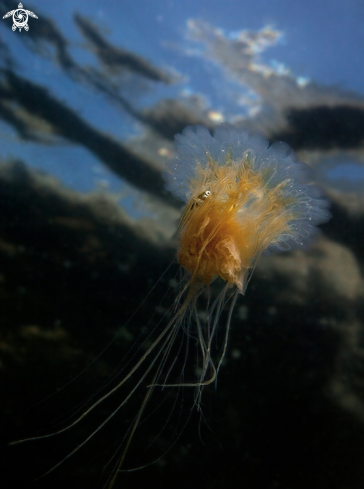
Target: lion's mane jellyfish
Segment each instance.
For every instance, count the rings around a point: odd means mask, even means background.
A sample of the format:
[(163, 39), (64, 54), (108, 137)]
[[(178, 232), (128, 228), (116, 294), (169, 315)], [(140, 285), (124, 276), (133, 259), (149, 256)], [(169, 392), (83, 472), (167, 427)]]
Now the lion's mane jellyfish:
[[(329, 220), (328, 203), (319, 188), (312, 184), (312, 172), (306, 164), (298, 162), (293, 151), (284, 143), (270, 144), (261, 136), (237, 130), (232, 125), (222, 124), (215, 129), (213, 135), (203, 126), (187, 127), (182, 134), (176, 136), (176, 157), (167, 164), (164, 174), (166, 186), (177, 198), (187, 202), (179, 223), (177, 261), (185, 272), (180, 291), (171, 310), (171, 316), (167, 323), (146, 348), (126, 374), (106, 387), (72, 423), (55, 433), (37, 438), (43, 438), (63, 432), (74, 426), (113, 394), (126, 389), (116, 407), (92, 433), (51, 470), (78, 451), (115, 416), (139, 388), (147, 387), (141, 407), (127, 433), (121, 455), (115, 463), (108, 487), (112, 487), (152, 393), (156, 387), (195, 387), (194, 404), (200, 410), (203, 387), (215, 380), (227, 349), (228, 337), (234, 306), (239, 295), (244, 293), (257, 261), (262, 254), (297, 249), (306, 249), (318, 232), (316, 226)], [(215, 342), (220, 323), (224, 323), (222, 339)], [(188, 345), (192, 340), (200, 354), (194, 356)], [(190, 377), (191, 369), (187, 368), (192, 360), (196, 377)], [(216, 279), (217, 293), (211, 293), (211, 285)], [(178, 359), (182, 355), (182, 366)]]
[[(195, 322), (202, 355), (202, 365), (200, 377), (196, 383), (199, 394), (196, 398), (198, 405), (201, 386), (213, 381), (224, 357), (232, 314), (238, 294), (244, 294), (252, 272), (260, 255), (275, 252), (298, 249), (306, 249), (318, 232), (316, 226), (329, 220), (328, 202), (319, 188), (312, 184), (312, 171), (309, 166), (298, 161), (293, 151), (287, 144), (280, 142), (269, 145), (268, 141), (259, 135), (237, 130), (229, 124), (221, 124), (215, 130), (212, 136), (205, 126), (188, 126), (182, 134), (176, 136), (176, 158), (168, 163), (164, 175), (166, 186), (177, 198), (186, 202), (179, 226), (179, 244), (177, 259), (186, 272), (185, 284), (180, 297), (180, 308), (174, 321), (178, 324), (186, 315)], [(201, 328), (196, 300), (218, 276), (224, 283), (216, 301), (208, 303), (206, 327)], [(230, 306), (225, 327), (225, 341), (219, 357), (214, 361), (211, 356), (211, 345), (223, 308), (230, 300)], [(213, 374), (206, 378), (208, 370)]]

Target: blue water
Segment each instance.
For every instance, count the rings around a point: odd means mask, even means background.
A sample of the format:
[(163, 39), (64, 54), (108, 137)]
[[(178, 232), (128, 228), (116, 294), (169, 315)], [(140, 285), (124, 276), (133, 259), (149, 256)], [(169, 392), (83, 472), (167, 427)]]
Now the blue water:
[[(155, 85), (140, 96), (133, 94), (132, 86), (126, 93), (128, 99), (140, 108), (147, 106), (164, 97), (180, 97), (187, 94), (199, 94), (210, 108), (223, 113), (228, 120), (243, 110), (236, 103), (236, 95), (242, 88), (233, 81), (226, 80), (217, 66), (201, 57), (191, 56), (191, 49), (200, 49), (186, 39), (186, 24), (189, 19), (201, 19), (219, 28), (228, 36), (242, 29), (258, 30), (269, 24), (283, 33), (281, 41), (261, 55), (262, 62), (268, 64), (281, 63), (296, 76), (307, 77), (319, 84), (342, 87), (364, 95), (362, 60), (364, 3), (358, 0), (321, 2), (310, 0), (299, 2), (284, 0), (258, 0), (253, 2), (205, 0), (201, 1), (143, 0), (136, 2), (131, 0), (102, 2), (97, 0), (52, 2), (40, 0), (23, 6), (35, 12), (40, 19), (45, 16), (52, 18), (55, 26), (67, 39), (70, 53), (76, 62), (94, 69), (100, 67), (94, 55), (86, 48), (87, 44), (74, 22), (72, 14), (77, 13), (87, 17), (100, 29), (110, 43), (139, 54), (161, 69), (182, 75), (180, 82), (171, 86)], [(100, 93), (76, 82), (52, 60), (52, 47), (44, 52), (33, 52), (28, 32), (11, 32), (11, 18), (0, 21), (1, 39), (11, 50), (19, 75), (48, 88), (49, 92), (67, 106), (76, 110), (78, 115), (117, 141), (125, 141), (131, 136), (141, 132), (142, 128), (119, 106)], [(0, 125), (2, 141), (1, 157), (18, 157), (29, 165), (54, 175), (69, 187), (82, 192), (88, 192), (98, 187), (99, 183), (94, 170), (102, 165), (89, 151), (71, 144), (42, 145), (19, 140), (11, 127), (4, 123)], [(105, 168), (101, 168), (110, 190), (116, 191), (123, 182)], [(345, 166), (345, 176), (352, 175), (351, 180), (363, 179), (361, 166)], [(29, 18), (30, 29), (37, 31), (37, 19)]]

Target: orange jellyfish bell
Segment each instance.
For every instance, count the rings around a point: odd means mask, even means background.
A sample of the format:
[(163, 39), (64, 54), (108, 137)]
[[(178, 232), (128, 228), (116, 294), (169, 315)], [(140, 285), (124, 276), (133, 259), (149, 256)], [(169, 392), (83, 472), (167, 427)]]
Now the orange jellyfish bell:
[(205, 126), (187, 127), (182, 134), (176, 136), (176, 158), (168, 163), (164, 176), (167, 188), (178, 198), (187, 202), (180, 222), (179, 237), (178, 262), (190, 275), (192, 285), (199, 284), (207, 286), (218, 276), (231, 286), (235, 285), (240, 292), (244, 294), (251, 272), (260, 254), (297, 248), (306, 249), (317, 232), (317, 225), (329, 220), (328, 202), (317, 187), (311, 183), (312, 171), (306, 164), (299, 162), (289, 146), (281, 142), (270, 145), (267, 140), (258, 135), (251, 135), (228, 124), (221, 124), (214, 131), (212, 136)]

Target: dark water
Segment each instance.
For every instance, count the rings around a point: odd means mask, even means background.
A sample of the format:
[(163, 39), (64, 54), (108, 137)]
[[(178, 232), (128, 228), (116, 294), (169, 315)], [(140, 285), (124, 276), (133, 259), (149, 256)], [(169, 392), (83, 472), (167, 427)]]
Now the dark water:
[[(118, 406), (139, 379), (137, 372), (124, 388), (94, 410), (74, 428), (51, 438), (9, 447), (7, 442), (57, 431), (88, 409), (83, 403), (104, 385), (114, 386), (146, 350), (168, 319), (181, 276), (174, 260), (176, 245), (175, 233), (182, 204), (165, 190), (161, 173), (167, 160), (173, 156), (173, 136), (189, 124), (201, 123), (212, 129), (222, 119), (263, 134), (271, 141), (286, 140), (297, 152), (299, 157), (315, 168), (317, 177), (331, 201), (332, 219), (324, 225), (317, 243), (307, 252), (293, 252), (261, 258), (244, 297), (240, 297), (233, 316), (229, 348), (216, 385), (204, 388), (202, 413), (193, 408), (193, 388), (156, 388), (126, 458), (124, 469), (151, 464), (143, 470), (121, 473), (114, 487), (153, 487), (200, 488), (229, 487), (297, 489), (306, 487), (359, 489), (364, 485), (363, 310), (363, 137), (364, 103), (362, 95), (339, 88), (335, 79), (330, 86), (304, 79), (256, 52), (260, 47), (292, 56), (295, 46), (283, 44), (279, 25), (268, 29), (266, 16), (256, 25), (241, 24), (242, 34), (219, 31), (204, 2), (199, 15), (181, 30), (178, 23), (154, 28), (150, 50), (141, 55), (145, 19), (136, 17), (131, 27), (117, 10), (111, 23), (112, 2), (85, 10), (84, 4), (63, 10), (42, 2), (24, 6), (39, 17), (29, 17), (29, 31), (12, 31), (12, 16), (1, 21), (0, 106), (0, 289), (1, 475), (4, 487), (102, 488), (117, 459), (109, 460), (118, 450), (139, 409), (146, 391), (144, 384), (102, 431), (50, 475), (35, 481), (82, 442)], [(193, 378), (197, 349), (192, 339), (187, 358), (181, 353), (172, 372), (184, 370), (186, 378)], [(18, 7), (16, 2), (1, 2), (1, 16)], [(153, 45), (163, 45), (167, 56), (159, 60)], [(317, 63), (313, 49), (305, 62)], [(213, 294), (223, 285), (216, 282)]]

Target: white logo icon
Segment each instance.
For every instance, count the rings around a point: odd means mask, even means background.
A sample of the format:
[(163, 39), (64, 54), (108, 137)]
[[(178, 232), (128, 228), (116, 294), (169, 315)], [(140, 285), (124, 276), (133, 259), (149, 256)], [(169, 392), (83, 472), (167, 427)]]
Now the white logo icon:
[(28, 10), (23, 9), (23, 4), (19, 2), (18, 9), (10, 11), (5, 15), (4, 14), (3, 19), (13, 16), (13, 21), (12, 30), (15, 31), (17, 27), (18, 28), (20, 32), (23, 27), (27, 32), (29, 30), (28, 21), (28, 16), (34, 17), (34, 18), (38, 19), (38, 17), (32, 12)]

